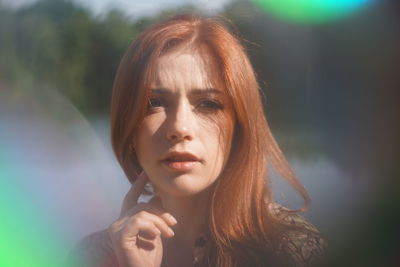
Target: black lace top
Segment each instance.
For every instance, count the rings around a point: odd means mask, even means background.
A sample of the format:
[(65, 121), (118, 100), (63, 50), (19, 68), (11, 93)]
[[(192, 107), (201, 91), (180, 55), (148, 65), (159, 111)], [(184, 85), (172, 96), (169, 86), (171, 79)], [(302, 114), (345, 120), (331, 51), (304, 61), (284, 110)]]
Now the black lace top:
[[(284, 226), (278, 236), (279, 241), (275, 253), (278, 257), (285, 260), (284, 266), (313, 266), (320, 258), (325, 248), (325, 244), (318, 230), (311, 224), (302, 217), (277, 204), (270, 206), (271, 212)], [(71, 253), (68, 259), (67, 266), (104, 267), (118, 267), (117, 261), (111, 243), (107, 230), (97, 232), (93, 233), (81, 240)], [(196, 242), (194, 246), (194, 266), (204, 258), (207, 245), (210, 242), (206, 236), (201, 236)]]

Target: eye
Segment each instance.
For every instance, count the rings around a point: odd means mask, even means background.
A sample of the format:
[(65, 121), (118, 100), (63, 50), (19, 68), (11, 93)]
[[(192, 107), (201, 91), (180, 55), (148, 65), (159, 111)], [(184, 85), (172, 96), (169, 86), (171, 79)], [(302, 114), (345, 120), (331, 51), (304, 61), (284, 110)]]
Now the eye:
[(219, 102), (220, 101), (207, 99), (205, 100), (201, 100), (198, 106), (200, 108), (208, 110), (221, 110), (225, 107)]
[(164, 105), (162, 100), (159, 98), (151, 98), (149, 99), (148, 108), (153, 108), (162, 107)]

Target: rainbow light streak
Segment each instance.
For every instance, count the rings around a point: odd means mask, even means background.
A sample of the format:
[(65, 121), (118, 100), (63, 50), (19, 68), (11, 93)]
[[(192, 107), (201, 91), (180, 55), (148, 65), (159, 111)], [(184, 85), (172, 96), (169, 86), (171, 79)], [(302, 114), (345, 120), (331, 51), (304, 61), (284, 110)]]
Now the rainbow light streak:
[(35, 201), (32, 201), (29, 194), (18, 184), (14, 182), (20, 174), (18, 160), (12, 159), (12, 155), (4, 142), (1, 143), (0, 162), (0, 212), (1, 216), (0, 225), (0, 266), (5, 267), (13, 267), (60, 266), (60, 262), (65, 256), (65, 251), (61, 246), (57, 238), (59, 235), (51, 225), (54, 225), (44, 213), (35, 205)]
[(373, 0), (252, 0), (253, 3), (258, 6), (264, 11), (286, 21), (297, 23), (312, 24), (318, 24), (336, 20), (348, 15), (373, 2)]
[[(111, 151), (105, 148), (98, 134), (89, 123), (69, 101), (55, 90), (41, 90), (35, 91), (23, 91), (0, 92), (0, 267), (74, 267), (83, 266), (79, 259), (69, 258), (67, 263), (67, 257), (75, 246), (78, 240), (90, 233), (106, 228), (118, 215), (121, 201), (130, 185), (126, 180)], [(102, 132), (106, 132), (107, 127), (101, 126)]]

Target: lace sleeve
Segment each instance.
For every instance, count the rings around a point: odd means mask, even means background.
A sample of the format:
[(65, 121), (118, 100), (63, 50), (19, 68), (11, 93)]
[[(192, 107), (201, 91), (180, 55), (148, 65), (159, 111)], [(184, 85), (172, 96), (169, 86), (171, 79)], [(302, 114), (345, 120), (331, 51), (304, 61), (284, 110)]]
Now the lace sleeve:
[(272, 215), (280, 221), (282, 226), (278, 238), (277, 254), (281, 257), (287, 259), (289, 266), (314, 266), (321, 260), (322, 254), (325, 249), (326, 245), (319, 232), (315, 226), (308, 222), (302, 217), (277, 204), (272, 204), (270, 208)]

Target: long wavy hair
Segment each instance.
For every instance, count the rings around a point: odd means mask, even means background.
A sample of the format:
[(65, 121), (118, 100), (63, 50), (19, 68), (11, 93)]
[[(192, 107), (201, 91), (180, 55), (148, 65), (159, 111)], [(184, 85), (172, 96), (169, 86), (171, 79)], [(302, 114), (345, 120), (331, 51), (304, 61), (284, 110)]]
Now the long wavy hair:
[(273, 201), (268, 174), (268, 170), (271, 166), (298, 191), (305, 201), (304, 209), (308, 207), (309, 199), (308, 194), (293, 172), (271, 132), (264, 114), (258, 83), (253, 68), (245, 51), (239, 40), (218, 20), (189, 15), (181, 15), (155, 25), (145, 31), (136, 38), (126, 52), (119, 66), (113, 88), (111, 110), (111, 136), (113, 149), (117, 158), (129, 180), (133, 183), (141, 169), (132, 147), (132, 141), (136, 130), (146, 114), (148, 100), (146, 92), (149, 88), (154, 76), (157, 60), (166, 53), (177, 47), (189, 45), (201, 49), (212, 61), (213, 70), (208, 73), (222, 82), (232, 104), (235, 117), (232, 145), (226, 165), (215, 185), (213, 195), (209, 202), (209, 229), (214, 243), (208, 254), (206, 264), (213, 266), (263, 266), (273, 250), (276, 235), (279, 230), (279, 225), (272, 215), (269, 206)]

